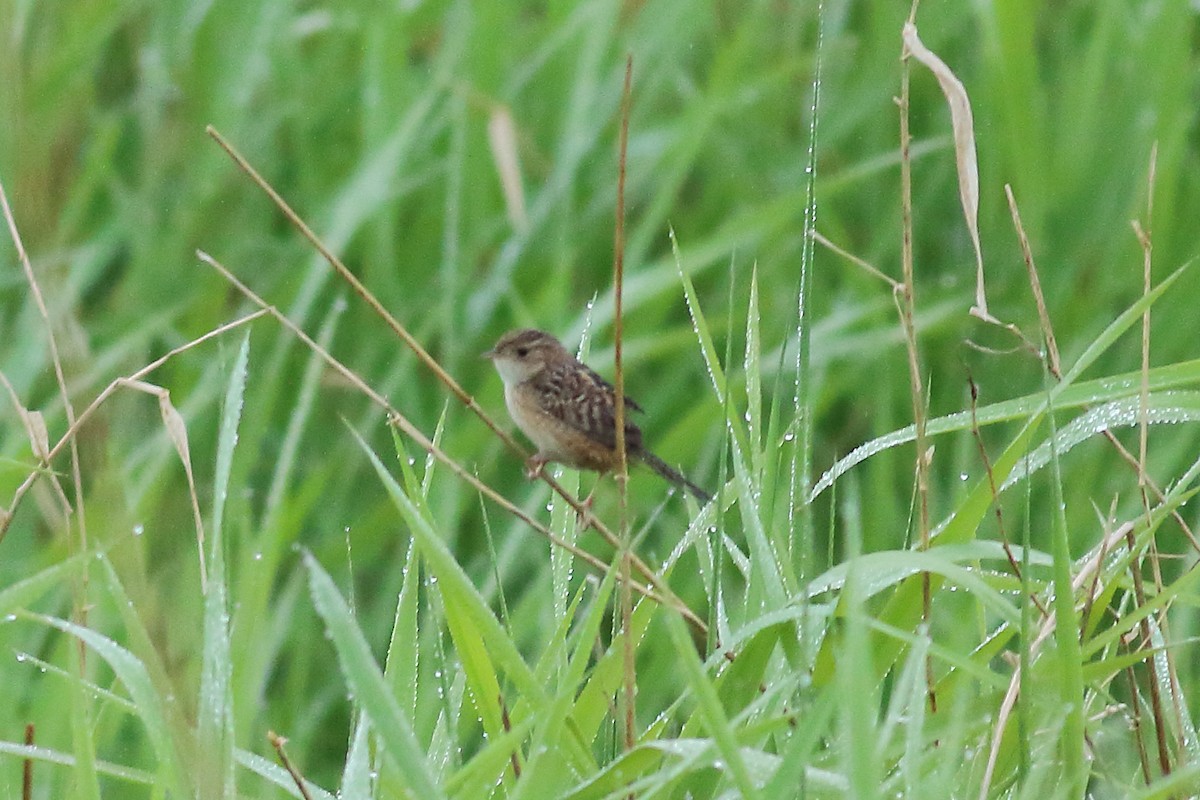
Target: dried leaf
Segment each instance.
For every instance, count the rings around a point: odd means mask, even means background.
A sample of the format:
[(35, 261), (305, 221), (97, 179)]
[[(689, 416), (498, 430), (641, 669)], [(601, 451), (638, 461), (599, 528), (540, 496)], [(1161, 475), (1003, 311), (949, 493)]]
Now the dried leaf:
[(119, 384), (157, 397), (164, 426), (168, 436), (181, 459), (189, 489), (197, 535), (201, 586), (202, 592), (207, 593), (207, 570), (204, 549), (204, 532), (202, 516), (200, 512), (190, 456), (185, 420), (171, 402), (169, 391), (159, 386), (138, 380), (118, 379)]
[(19, 406), (18, 410), (26, 432), (29, 438), (34, 456), (43, 463), (48, 463), (50, 448), (48, 432), (43, 415), (38, 411), (31, 411)]
[(947, 101), (951, 117), (961, 203), (977, 261), (977, 282), (974, 314), (988, 320), (993, 320), (987, 309), (984, 285), (983, 262), (978, 227), (979, 185), (978, 170), (972, 114), (968, 95), (962, 83), (942, 60), (921, 42), (914, 24), (906, 23), (903, 29), (903, 42), (909, 53), (930, 70), (937, 79)]

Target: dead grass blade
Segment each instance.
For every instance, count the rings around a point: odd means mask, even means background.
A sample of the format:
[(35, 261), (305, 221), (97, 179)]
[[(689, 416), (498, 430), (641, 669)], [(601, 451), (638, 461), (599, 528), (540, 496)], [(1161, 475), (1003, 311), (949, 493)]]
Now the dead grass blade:
[(988, 312), (985, 293), (983, 262), (978, 226), (979, 186), (978, 170), (973, 121), (969, 98), (963, 84), (946, 64), (921, 42), (915, 23), (909, 21), (904, 26), (902, 36), (906, 52), (915, 58), (933, 73), (946, 99), (951, 116), (960, 198), (965, 219), (974, 249), (977, 265), (976, 305), (971, 309), (971, 313), (989, 322), (997, 322)]

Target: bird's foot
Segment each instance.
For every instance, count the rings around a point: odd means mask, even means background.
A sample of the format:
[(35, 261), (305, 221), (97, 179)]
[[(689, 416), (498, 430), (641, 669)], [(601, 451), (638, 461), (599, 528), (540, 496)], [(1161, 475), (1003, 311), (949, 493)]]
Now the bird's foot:
[(538, 477), (548, 460), (540, 454), (535, 454), (526, 461), (525, 468), (525, 474), (528, 479), (532, 480)]

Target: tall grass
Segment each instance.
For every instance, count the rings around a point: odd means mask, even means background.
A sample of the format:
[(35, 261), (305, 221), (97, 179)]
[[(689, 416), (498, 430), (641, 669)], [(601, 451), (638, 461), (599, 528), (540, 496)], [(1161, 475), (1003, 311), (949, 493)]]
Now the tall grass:
[[(903, 9), (895, 4), (489, 3), (102, 3), (0, 5), (0, 176), (14, 223), (0, 242), (0, 507), (13, 512), (0, 539), (0, 796), (301, 797), (374, 797), (1171, 797), (1197, 792), (1194, 542), (1200, 376), (1195, 332), (1197, 181), (1195, 11), (1181, 0), (1151, 6), (924, 3), (915, 15), (922, 39), (961, 78), (971, 99), (980, 175), (979, 220), (990, 312), (1024, 336), (970, 316), (975, 278), (945, 100), (930, 73), (909, 65), (912, 283), (904, 285), (899, 111)], [(623, 577), (612, 540), (578, 526), (572, 503), (596, 478), (560, 473), (564, 495), (524, 478), (520, 458), (395, 335), (206, 134), (211, 124), (236, 146), (381, 304), (490, 417), (503, 420), (500, 382), (477, 356), (509, 327), (533, 325), (589, 346), (588, 363), (613, 376), (612, 248), (621, 88), (626, 54), (634, 61), (627, 195), (622, 375), (652, 449), (720, 496), (702, 509), (643, 470), (630, 477), (628, 509), (635, 552), (650, 568), (625, 625), (616, 609)], [(627, 747), (621, 703), (626, 642), (636, 651), (636, 743)], [(312, 339), (301, 339), (194, 255), (200, 248)], [(594, 510), (615, 531), (618, 493), (604, 481)], [(1028, 254), (1004, 196), (1011, 184)], [(1063, 368), (1047, 369), (1051, 331)], [(1026, 261), (1045, 292), (1040, 313)], [(911, 327), (896, 311), (911, 291)], [(382, 404), (412, 427), (387, 424)], [(914, 411), (926, 417), (920, 454)], [(521, 513), (479, 491), (488, 485)]]

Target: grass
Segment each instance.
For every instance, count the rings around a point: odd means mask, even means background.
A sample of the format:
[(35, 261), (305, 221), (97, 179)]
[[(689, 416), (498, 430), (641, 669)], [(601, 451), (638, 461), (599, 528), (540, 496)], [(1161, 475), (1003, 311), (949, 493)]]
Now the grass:
[[(21, 797), (302, 796), (282, 754), (314, 797), (1156, 797), (1197, 793), (1194, 506), (1200, 375), (1195, 349), (1197, 177), (1195, 11), (1182, 0), (1136, 9), (1114, 2), (984, 7), (930, 0), (916, 12), (921, 39), (960, 77), (971, 99), (979, 170), (979, 222), (990, 312), (1035, 345), (967, 314), (975, 297), (974, 250), (962, 217), (949, 113), (936, 79), (909, 64), (911, 201), (904, 200), (898, 133), (903, 9), (892, 4), (456, 3), (298, 7), (270, 0), (206, 5), (108, 0), (60, 12), (41, 4), (0, 4), (0, 179), (45, 306), (44, 319), (9, 230), (0, 247), (0, 370), (9, 388), (0, 418), (0, 507), (14, 512), (0, 541), (0, 796)], [(622, 374), (654, 450), (721, 497), (703, 510), (640, 470), (629, 481), (628, 515), (635, 552), (654, 572), (622, 621), (619, 545), (577, 525), (571, 503), (595, 478), (562, 472), (563, 495), (523, 478), (519, 457), (392, 331), (204, 131), (211, 124), (265, 177), (428, 356), (506, 432), (499, 380), (477, 356), (508, 328), (533, 324), (590, 347), (589, 364), (613, 377), (612, 241), (625, 54), (634, 59), (626, 199)], [(1004, 187), (1009, 183), (1046, 302), (1040, 313)], [(305, 341), (210, 268), (216, 260), (312, 340)], [(637, 658), (633, 747), (623, 718), (627, 643)], [(605, 482), (596, 513), (619, 533), (617, 491)], [(910, 203), (913, 278), (905, 283), (901, 237)], [(516, 155), (520, 186), (504, 188), (496, 164)], [(1052, 331), (1063, 369), (1046, 369)], [(915, 440), (929, 443), (919, 481)]]

